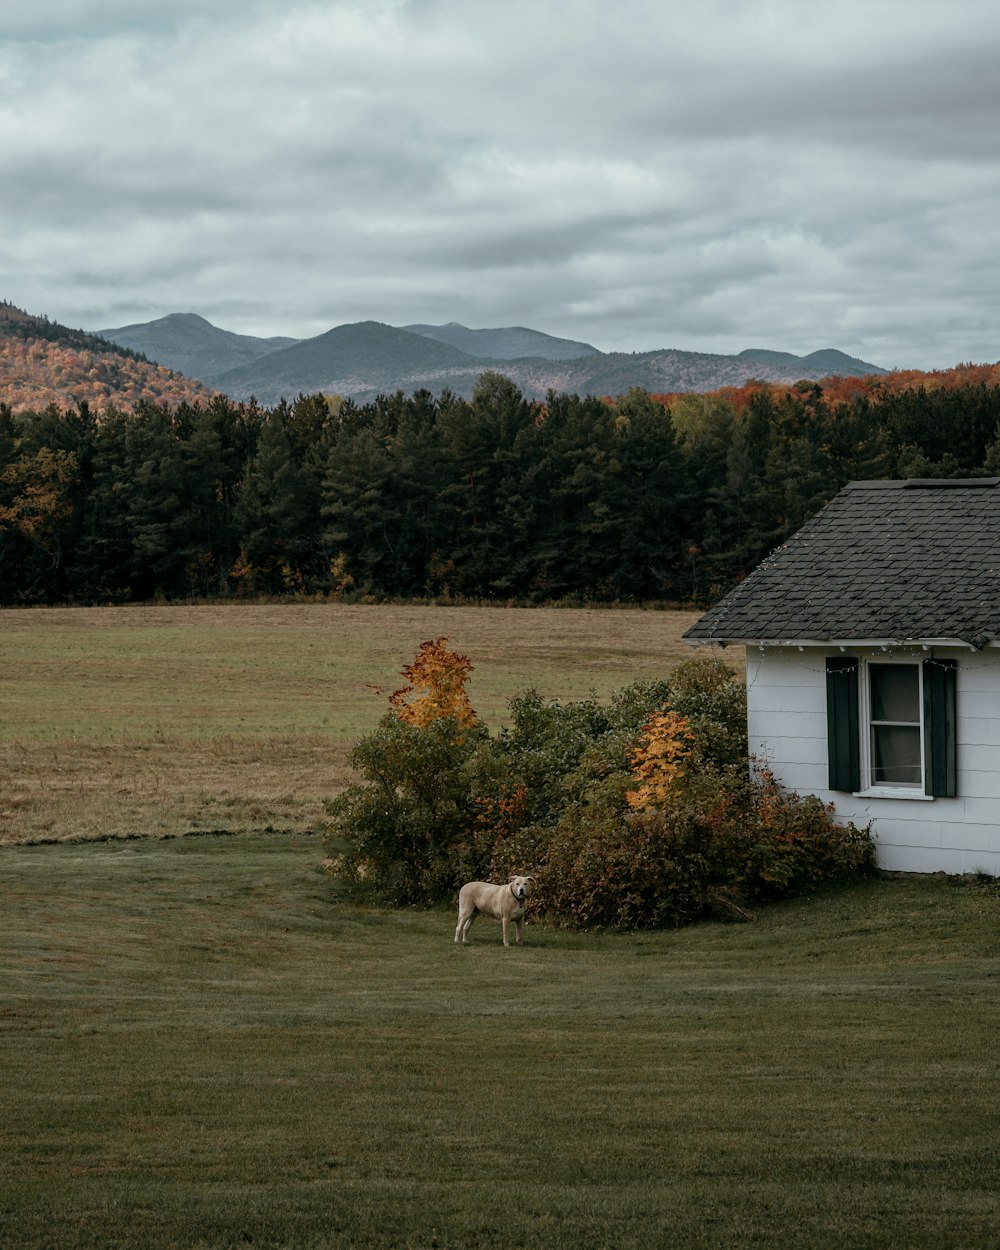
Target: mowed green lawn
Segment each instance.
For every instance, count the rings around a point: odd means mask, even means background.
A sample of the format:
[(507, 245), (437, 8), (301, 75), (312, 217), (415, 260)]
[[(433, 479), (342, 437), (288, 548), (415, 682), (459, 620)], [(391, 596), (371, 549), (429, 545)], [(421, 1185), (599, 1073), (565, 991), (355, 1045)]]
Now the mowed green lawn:
[(1000, 1239), (1000, 1113), (996, 1096), (1000, 1018), (1000, 896), (994, 886), (934, 879), (882, 880), (762, 910), (754, 923), (625, 936), (574, 935), (529, 924), (525, 948), (502, 949), (497, 926), (478, 920), (469, 949), (454, 947), (452, 911), (359, 912), (332, 899), (316, 835), (263, 835), (10, 847), (0, 850), (0, 1247), (572, 1247), (990, 1248)]

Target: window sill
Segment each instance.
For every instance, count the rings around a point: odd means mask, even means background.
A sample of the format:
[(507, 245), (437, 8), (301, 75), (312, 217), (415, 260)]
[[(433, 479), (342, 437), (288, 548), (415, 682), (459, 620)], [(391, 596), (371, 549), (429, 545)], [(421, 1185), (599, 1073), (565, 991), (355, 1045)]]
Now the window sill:
[(918, 790), (887, 787), (872, 787), (858, 792), (854, 792), (853, 797), (860, 798), (874, 798), (897, 799), (908, 801), (933, 801), (935, 797)]

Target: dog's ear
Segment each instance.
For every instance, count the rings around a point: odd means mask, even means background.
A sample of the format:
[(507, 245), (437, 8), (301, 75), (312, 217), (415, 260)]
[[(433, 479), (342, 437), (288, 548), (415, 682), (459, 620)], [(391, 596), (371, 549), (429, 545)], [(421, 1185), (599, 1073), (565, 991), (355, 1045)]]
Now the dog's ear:
[(529, 876), (524, 879), (530, 883), (534, 886), (537, 886), (537, 881), (533, 876)]

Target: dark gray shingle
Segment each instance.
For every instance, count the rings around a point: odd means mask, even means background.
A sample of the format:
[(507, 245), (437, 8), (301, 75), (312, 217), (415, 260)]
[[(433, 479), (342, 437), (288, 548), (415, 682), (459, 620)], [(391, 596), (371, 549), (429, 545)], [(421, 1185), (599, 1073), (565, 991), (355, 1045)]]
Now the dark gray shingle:
[(816, 641), (876, 639), (902, 641), (955, 638), (980, 648), (1000, 637), (1000, 478), (852, 482), (834, 499), (683, 635), (691, 641), (741, 642), (791, 640)]

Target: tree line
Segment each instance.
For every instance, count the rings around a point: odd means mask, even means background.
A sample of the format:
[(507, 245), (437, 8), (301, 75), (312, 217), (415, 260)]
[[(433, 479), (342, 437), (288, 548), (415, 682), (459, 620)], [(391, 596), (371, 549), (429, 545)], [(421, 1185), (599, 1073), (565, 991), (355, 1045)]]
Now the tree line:
[(172, 407), (143, 400), (129, 411), (78, 406), (15, 413), (0, 404), (0, 602), (6, 605), (302, 595), (374, 600), (419, 598), (514, 602), (706, 603), (717, 598), (849, 481), (860, 478), (994, 475), (1000, 473), (1000, 386), (985, 382), (896, 390), (888, 382), (844, 399), (810, 382), (788, 387), (752, 383), (736, 392), (658, 397), (636, 388), (615, 400), (550, 393), (544, 402), (530, 400), (499, 373), (483, 373), (470, 400), (446, 392), (385, 395), (367, 404), (316, 394), (268, 408), (221, 397)]

